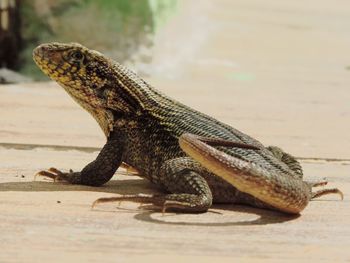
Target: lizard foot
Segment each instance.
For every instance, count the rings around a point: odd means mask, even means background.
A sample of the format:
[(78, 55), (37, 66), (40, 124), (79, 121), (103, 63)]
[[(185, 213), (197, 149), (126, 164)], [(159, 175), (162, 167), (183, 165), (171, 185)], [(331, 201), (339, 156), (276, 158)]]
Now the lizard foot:
[(101, 203), (118, 202), (119, 202), (118, 206), (119, 205), (124, 201), (134, 202), (139, 203), (141, 204), (140, 208), (144, 208), (149, 210), (151, 209), (153, 210), (162, 207), (165, 201), (164, 196), (160, 195), (155, 195), (139, 194), (137, 195), (125, 195), (116, 197), (112, 197), (100, 198), (94, 201), (92, 205), (92, 209), (97, 205)]
[[(202, 200), (198, 200), (198, 202), (194, 202), (193, 196), (189, 199), (186, 200), (187, 194), (183, 194), (177, 195), (178, 194), (160, 195), (150, 195), (141, 194), (137, 195), (125, 195), (117, 197), (100, 198), (94, 201), (92, 205), (92, 209), (98, 204), (102, 203), (113, 202), (119, 202), (119, 206), (122, 201), (136, 202), (141, 204), (139, 208), (149, 210), (160, 210), (164, 214), (168, 209), (184, 212), (193, 212), (198, 213), (207, 211), (209, 207), (206, 206), (206, 202)], [(180, 198), (184, 196), (186, 198)], [(202, 197), (198, 197), (199, 199)]]
[[(344, 197), (344, 196), (342, 192), (337, 188), (331, 188), (327, 189), (324, 189), (316, 191), (317, 192), (312, 192), (311, 200), (312, 199), (314, 199), (320, 197), (324, 195), (333, 194), (339, 194), (341, 198), (342, 201)], [(327, 182), (326, 179), (322, 179), (324, 180), (312, 182), (308, 182), (308, 183), (311, 187), (315, 187), (324, 186), (328, 184), (328, 180)]]
[(70, 169), (69, 173), (64, 173), (59, 170), (55, 168), (51, 167), (46, 171), (40, 171), (35, 174), (34, 179), (35, 180), (37, 176), (42, 176), (47, 177), (51, 179), (53, 179), (54, 182), (69, 182), (69, 180), (68, 179), (70, 174), (73, 174), (73, 171), (71, 170)]

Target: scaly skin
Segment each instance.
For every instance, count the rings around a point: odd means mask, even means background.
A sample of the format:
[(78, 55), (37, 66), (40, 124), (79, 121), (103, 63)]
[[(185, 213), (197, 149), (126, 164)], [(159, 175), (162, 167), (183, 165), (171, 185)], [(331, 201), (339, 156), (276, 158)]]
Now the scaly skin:
[(34, 50), (33, 57), (40, 69), (52, 79), (58, 82), (74, 99), (96, 119), (106, 136), (107, 141), (96, 160), (87, 165), (81, 172), (63, 173), (53, 168), (48, 171), (40, 171), (40, 175), (77, 184), (97, 186), (104, 184), (111, 178), (122, 162), (138, 170), (141, 175), (163, 188), (167, 193), (163, 195), (132, 195), (100, 199), (95, 202), (120, 201), (126, 200), (150, 204), (155, 208), (171, 209), (189, 212), (205, 212), (214, 203), (240, 203), (294, 214), (302, 211), (311, 199), (329, 193), (342, 193), (337, 189), (327, 189), (312, 193), (311, 188), (325, 183), (312, 184), (303, 181), (301, 165), (294, 158), (277, 147), (264, 147), (261, 143), (247, 135), (202, 113), (194, 110), (160, 93), (131, 71), (114, 61), (107, 58), (100, 53), (74, 43), (70, 44), (52, 43), (41, 45)]

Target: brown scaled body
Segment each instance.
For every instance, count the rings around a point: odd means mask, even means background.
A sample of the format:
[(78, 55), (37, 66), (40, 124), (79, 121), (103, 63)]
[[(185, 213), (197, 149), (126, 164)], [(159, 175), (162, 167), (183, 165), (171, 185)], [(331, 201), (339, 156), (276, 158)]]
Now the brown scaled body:
[(165, 190), (165, 195), (145, 195), (125, 196), (100, 199), (96, 202), (128, 200), (150, 204), (155, 208), (176, 210), (188, 212), (206, 212), (214, 202), (221, 203), (240, 203), (294, 214), (302, 211), (311, 199), (329, 193), (342, 193), (337, 189), (327, 189), (312, 193), (312, 187), (325, 183), (312, 184), (304, 181), (301, 166), (295, 158), (276, 147), (265, 147), (255, 139), (213, 118), (192, 109), (160, 93), (131, 71), (116, 62), (109, 59), (100, 53), (89, 49), (79, 44), (69, 44), (51, 43), (41, 45), (34, 50), (33, 55), (35, 61), (42, 71), (62, 86), (72, 98), (91, 114), (99, 124), (106, 136), (107, 142), (96, 159), (78, 172), (62, 173), (55, 169), (38, 173), (42, 175), (76, 184), (99, 186), (109, 181), (119, 166), (124, 163), (138, 170), (140, 174)]

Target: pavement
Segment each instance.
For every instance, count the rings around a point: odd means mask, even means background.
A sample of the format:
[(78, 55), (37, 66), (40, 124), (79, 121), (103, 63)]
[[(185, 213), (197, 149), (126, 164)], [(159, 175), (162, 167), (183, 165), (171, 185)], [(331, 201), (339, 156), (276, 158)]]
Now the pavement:
[(350, 42), (348, 31), (350, 20), (346, 10), (348, 3), (342, 0), (336, 5), (331, 1), (257, 1), (230, 0), (210, 1), (183, 1), (177, 14), (157, 37), (148, 82), (172, 97), (221, 120), (258, 139), (266, 145), (277, 145), (300, 158), (307, 180), (327, 178), (331, 187), (339, 187), (345, 196), (342, 202), (337, 195), (329, 195), (311, 202), (299, 216), (290, 217), (276, 212), (235, 205), (216, 205), (205, 214), (182, 214), (150, 212), (139, 209), (137, 204), (125, 202), (121, 204), (102, 204), (91, 210), (91, 203), (98, 198), (124, 194), (159, 193), (159, 189), (146, 181), (120, 168), (110, 182), (99, 188), (56, 183), (34, 176), (37, 171), (53, 167), (65, 170), (72, 169), (78, 171), (95, 158), (105, 141), (104, 135), (92, 117), (78, 106), (58, 85), (52, 82), (0, 85), (0, 262), (75, 262), (79, 260), (89, 262), (192, 262), (196, 260), (204, 262), (297, 262), (350, 262), (350, 207), (349, 203), (350, 183), (350, 122), (349, 61), (346, 56)]

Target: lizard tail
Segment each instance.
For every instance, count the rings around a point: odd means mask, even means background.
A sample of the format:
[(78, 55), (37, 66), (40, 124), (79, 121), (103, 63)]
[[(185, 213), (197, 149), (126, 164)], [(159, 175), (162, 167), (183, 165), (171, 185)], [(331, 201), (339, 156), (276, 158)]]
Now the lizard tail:
[(305, 208), (311, 198), (311, 187), (307, 183), (295, 178), (291, 176), (286, 178), (287, 175), (282, 176), (273, 171), (269, 171), (255, 163), (245, 161), (227, 154), (214, 148), (199, 137), (195, 135), (186, 133), (179, 137), (179, 144), (183, 151), (211, 172), (220, 177), (238, 189), (239, 191), (247, 193), (283, 212), (293, 214), (298, 214)]

